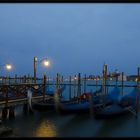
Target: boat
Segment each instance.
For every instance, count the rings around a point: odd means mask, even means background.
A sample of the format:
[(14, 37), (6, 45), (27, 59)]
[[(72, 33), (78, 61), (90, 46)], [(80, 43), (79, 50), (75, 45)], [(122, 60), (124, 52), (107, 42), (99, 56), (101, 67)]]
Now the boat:
[[(60, 103), (59, 109), (62, 114), (77, 113), (86, 112), (90, 112), (88, 111), (93, 110), (94, 107), (97, 108), (97, 106), (104, 106), (102, 105), (107, 106), (113, 104), (113, 99), (120, 94), (117, 94), (120, 92), (118, 88), (119, 87), (115, 87), (113, 91), (112, 89), (112, 92), (108, 93), (108, 96), (103, 96), (101, 92), (100, 94), (102, 88), (102, 86), (98, 91), (99, 94), (97, 96), (94, 91), (94, 93), (90, 92), (86, 92), (81, 95), (80, 98), (74, 101), (70, 101), (66, 103), (68, 104)], [(117, 95), (112, 95), (112, 93), (114, 93)], [(113, 97), (110, 97), (111, 96)]]
[(130, 110), (134, 109), (133, 108), (131, 104), (127, 106), (125, 106), (125, 107), (118, 104), (114, 104), (116, 103), (113, 104), (109, 106), (104, 107), (106, 108), (102, 108), (95, 110), (94, 109), (94, 114), (95, 118), (100, 119), (109, 118), (116, 117), (116, 116), (128, 113), (130, 113)]
[(113, 104), (113, 102), (114, 102), (119, 99), (121, 94), (120, 93), (120, 89), (116, 86), (117, 87), (113, 87), (115, 88), (110, 92), (105, 95), (101, 94), (103, 93), (98, 94), (98, 96), (95, 96), (94, 94), (93, 99), (94, 107), (99, 106), (103, 106), (101, 105), (107, 106)]
[[(134, 91), (133, 93), (129, 93), (128, 95), (122, 96), (120, 99), (120, 96), (117, 96), (116, 100), (115, 98), (112, 99), (114, 99), (112, 104), (107, 106), (103, 106), (95, 107), (94, 110), (94, 114), (95, 118), (100, 119), (109, 118), (116, 117), (116, 116), (128, 113), (133, 112), (135, 103), (134, 97), (131, 95), (134, 95)], [(136, 94), (135, 95), (136, 97)]]
[(61, 101), (61, 97), (60, 94), (65, 90), (66, 86), (65, 84), (63, 87), (59, 89), (58, 94), (56, 94), (56, 91), (52, 92), (47, 94), (48, 98), (49, 97), (51, 98), (46, 100), (41, 99), (43, 100), (37, 102), (33, 101), (32, 102), (31, 104), (33, 105), (31, 105), (33, 109), (37, 110), (41, 110), (39, 111), (44, 110), (52, 110), (56, 108), (55, 106), (56, 100), (56, 95), (58, 99), (57, 100)]
[(50, 110), (55, 108), (54, 103), (54, 101), (52, 100), (47, 100), (49, 101), (45, 100), (44, 101), (42, 100), (37, 102), (32, 101), (32, 107), (33, 109), (42, 111), (43, 110)]
[(75, 101), (69, 101), (65, 103), (60, 103), (59, 108), (59, 112), (62, 114), (69, 114), (78, 113), (89, 112), (90, 111), (90, 107), (92, 107), (92, 102), (91, 102), (88, 100), (79, 100)]

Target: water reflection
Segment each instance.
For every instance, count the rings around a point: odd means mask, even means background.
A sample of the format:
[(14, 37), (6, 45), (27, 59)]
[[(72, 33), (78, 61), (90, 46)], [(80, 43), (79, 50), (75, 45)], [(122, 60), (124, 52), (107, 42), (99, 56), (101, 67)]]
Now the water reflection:
[(38, 126), (36, 129), (35, 133), (35, 137), (55, 137), (57, 135), (56, 131), (56, 127), (55, 126), (52, 122), (47, 120), (48, 121), (43, 120)]
[[(98, 137), (110, 137), (114, 136), (113, 137), (115, 136), (120, 137), (118, 136), (123, 136), (128, 129), (127, 127), (126, 127), (129, 121), (132, 117), (134, 117), (132, 114), (128, 113), (130, 114), (125, 114), (121, 116), (119, 116), (115, 118), (110, 118), (103, 120), (102, 125), (98, 131), (95, 136)], [(134, 119), (136, 118), (132, 118)], [(129, 131), (128, 132), (129, 134)]]

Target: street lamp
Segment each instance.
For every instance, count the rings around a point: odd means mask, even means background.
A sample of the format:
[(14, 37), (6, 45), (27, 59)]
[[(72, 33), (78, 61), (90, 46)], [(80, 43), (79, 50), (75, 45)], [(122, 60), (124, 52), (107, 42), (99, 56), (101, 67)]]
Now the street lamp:
[(7, 71), (8, 70), (11, 70), (12, 69), (12, 65), (9, 63), (5, 64), (0, 65), (0, 67), (5, 67)]
[(38, 61), (39, 63), (43, 62), (43, 65), (46, 67), (48, 67), (50, 64), (49, 60), (46, 58), (40, 59), (42, 60), (37, 60), (37, 57), (34, 57), (34, 83), (36, 83), (36, 65)]
[(6, 64), (5, 66), (7, 70), (11, 70), (12, 69), (12, 65), (10, 64)]
[[(0, 65), (0, 67), (4, 67), (5, 69), (9, 71), (10, 70), (12, 69), (12, 65), (8, 63), (9, 64), (4, 64)], [(1, 80), (3, 80), (2, 78)]]

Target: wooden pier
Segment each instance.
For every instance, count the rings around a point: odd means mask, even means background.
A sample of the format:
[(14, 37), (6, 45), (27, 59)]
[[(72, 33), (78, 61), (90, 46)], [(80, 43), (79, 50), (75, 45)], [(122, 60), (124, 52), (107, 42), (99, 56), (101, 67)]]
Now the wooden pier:
[[(56, 90), (54, 91), (58, 92), (60, 88), (60, 85), (65, 85), (69, 86), (69, 97), (70, 101), (73, 97), (72, 96), (72, 87), (73, 85), (74, 93), (74, 98), (79, 98), (79, 100), (82, 93), (81, 88), (81, 86), (84, 86), (84, 92), (88, 91), (87, 90), (87, 86), (93, 86), (97, 91), (97, 87), (99, 87), (103, 86), (103, 84), (99, 84), (97, 80), (90, 79), (93, 81), (95, 81), (95, 84), (87, 84), (88, 80), (86, 78), (86, 74), (84, 78), (81, 78), (80, 72), (77, 76), (75, 74), (72, 78), (72, 76), (69, 76), (68, 81), (67, 83), (63, 83), (65, 82), (63, 75), (61, 79), (60, 74), (57, 74), (56, 78), (54, 78), (56, 81), (52, 83), (48, 81), (46, 75), (44, 75), (44, 78), (36, 78), (36, 82), (34, 82), (34, 79), (28, 75), (28, 76), (19, 77), (18, 78), (16, 74), (14, 78), (8, 77), (0, 77), (0, 108), (1, 110), (10, 109), (11, 111), (11, 108), (21, 104), (26, 105), (24, 104), (28, 104), (28, 99), (27, 94), (29, 90), (32, 92), (32, 100), (37, 101), (44, 100), (48, 100), (54, 97), (47, 95), (46, 85), (47, 86), (56, 86)], [(124, 94), (123, 92), (123, 88), (126, 87), (134, 87), (138, 89), (139, 88), (138, 83), (137, 81), (137, 84), (130, 85), (128, 84), (124, 84), (123, 79), (123, 77), (122, 78), (122, 84), (120, 80), (120, 84), (117, 83), (117, 87), (122, 87), (122, 94)], [(107, 87), (116, 87), (116, 83), (114, 84), (108, 84), (107, 79), (107, 73), (104, 74), (105, 79), (100, 79), (104, 81), (104, 85), (105, 89), (104, 88), (105, 95), (107, 92)], [(137, 102), (137, 107), (136, 112), (138, 112), (138, 99)], [(122, 77), (123, 75), (123, 73), (122, 72)], [(138, 75), (139, 77), (139, 72)], [(83, 79), (83, 83), (82, 81)]]

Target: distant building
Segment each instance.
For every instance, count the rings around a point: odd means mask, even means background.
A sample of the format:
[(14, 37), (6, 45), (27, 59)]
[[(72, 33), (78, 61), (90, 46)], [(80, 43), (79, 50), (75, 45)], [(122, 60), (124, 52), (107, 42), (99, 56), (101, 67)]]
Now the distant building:
[[(118, 79), (118, 81), (122, 81), (122, 74), (121, 74), (117, 77)], [(126, 81), (127, 80), (127, 76), (125, 75), (123, 75), (123, 81)]]
[(100, 79), (100, 76), (98, 74), (97, 76), (93, 75), (89, 75), (88, 79), (97, 80), (95, 79)]
[[(136, 81), (138, 78), (138, 76), (136, 75), (129, 75), (131, 76), (127, 76), (127, 80), (130, 81)], [(140, 75), (139, 77), (140, 80)]]
[[(106, 76), (111, 79), (109, 80), (114, 80), (121, 81), (122, 79), (122, 72), (121, 74), (118, 70), (114, 70), (116, 71), (108, 74), (110, 75)], [(127, 80), (127, 76), (125, 75), (123, 75), (123, 80), (126, 81)]]

